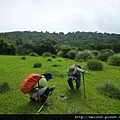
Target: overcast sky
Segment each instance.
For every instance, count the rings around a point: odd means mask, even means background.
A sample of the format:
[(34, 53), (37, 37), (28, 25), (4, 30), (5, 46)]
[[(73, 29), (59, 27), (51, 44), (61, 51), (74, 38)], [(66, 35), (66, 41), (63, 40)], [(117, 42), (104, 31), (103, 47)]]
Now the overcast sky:
[(36, 31), (40, 32), (41, 31), (45, 32), (47, 31), (51, 33), (54, 32), (58, 32), (56, 33), (62, 32), (66, 33), (75, 31), (93, 32), (97, 31), (102, 33), (106, 32), (107, 33), (113, 33), (120, 34), (120, 0), (0, 0), (0, 32), (22, 31)]

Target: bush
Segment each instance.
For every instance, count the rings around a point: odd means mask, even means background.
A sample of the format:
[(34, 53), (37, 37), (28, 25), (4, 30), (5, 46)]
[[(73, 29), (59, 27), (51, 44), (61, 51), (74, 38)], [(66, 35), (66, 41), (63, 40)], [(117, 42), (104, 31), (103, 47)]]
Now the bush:
[(59, 51), (57, 54), (57, 56), (62, 57), (63, 57), (63, 51)]
[(90, 59), (93, 59), (94, 57), (93, 53), (89, 50), (84, 50), (86, 51), (79, 52), (77, 56), (76, 57), (76, 61), (83, 61), (81, 60), (86, 61)]
[(87, 63), (87, 68), (91, 70), (102, 70), (103, 69), (103, 65), (102, 62), (95, 60), (89, 60)]
[(10, 90), (9, 84), (7, 82), (3, 82), (0, 86), (0, 93), (2, 93)]
[(96, 56), (98, 56), (99, 53), (98, 50), (92, 50), (91, 52)]
[(98, 90), (105, 95), (111, 98), (115, 98), (120, 99), (120, 87), (119, 87), (115, 84), (108, 82), (106, 82), (97, 87)]
[(40, 56), (36, 53), (30, 53), (30, 56), (34, 56), (37, 57)]
[(24, 60), (27, 58), (25, 57), (20, 58), (23, 60)]
[(36, 63), (32, 66), (35, 68), (40, 68), (42, 65), (42, 63)]
[(57, 60), (58, 62), (62, 62), (62, 60)]
[(68, 52), (67, 55), (69, 59), (75, 59), (76, 55), (76, 51), (71, 50), (71, 51)]
[(53, 55), (49, 52), (45, 52), (41, 55), (44, 57), (51, 57)]
[(49, 57), (47, 60), (48, 61), (52, 61)]
[(98, 56), (98, 58), (99, 60), (107, 62), (108, 58), (115, 53), (114, 52), (114, 51), (110, 49), (105, 49), (107, 50), (101, 50)]
[(53, 67), (57, 67), (62, 66), (58, 64), (54, 64), (50, 66)]
[(120, 54), (116, 54), (111, 56), (108, 58), (108, 64), (116, 66), (120, 66)]
[(54, 54), (53, 53), (52, 58), (56, 58), (56, 55)]

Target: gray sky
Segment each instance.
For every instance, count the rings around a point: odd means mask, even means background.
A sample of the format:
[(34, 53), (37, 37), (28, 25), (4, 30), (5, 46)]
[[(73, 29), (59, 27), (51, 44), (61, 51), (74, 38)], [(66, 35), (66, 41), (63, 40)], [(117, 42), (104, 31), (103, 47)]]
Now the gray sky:
[(97, 31), (102, 33), (106, 32), (107, 33), (113, 33), (120, 34), (120, 0), (0, 0), (0, 32), (22, 31), (36, 31), (40, 32), (41, 31), (45, 32), (47, 31), (51, 33), (54, 32), (58, 32), (56, 33), (62, 32), (66, 33), (75, 31), (93, 32)]

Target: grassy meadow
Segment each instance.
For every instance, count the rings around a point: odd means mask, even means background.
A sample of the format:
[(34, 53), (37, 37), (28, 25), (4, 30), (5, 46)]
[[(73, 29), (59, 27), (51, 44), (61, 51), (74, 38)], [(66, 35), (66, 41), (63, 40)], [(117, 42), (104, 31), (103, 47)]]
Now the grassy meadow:
[[(54, 75), (54, 79), (49, 81), (48, 84), (51, 88), (53, 84), (57, 86), (48, 100), (52, 105), (48, 107), (45, 106), (41, 111), (40, 114), (119, 114), (120, 112), (120, 99), (114, 99), (104, 95), (100, 93), (97, 89), (97, 87), (107, 81), (111, 82), (120, 86), (120, 67), (114, 66), (112, 66), (104, 62), (103, 64), (105, 68), (101, 71), (90, 71), (90, 70), (86, 68), (86, 62), (76, 62), (76, 61), (58, 57), (54, 58), (47, 57), (45, 58), (41, 57), (25, 56), (26, 58), (25, 60), (21, 60), (22, 56), (8, 56), (0, 55), (0, 84), (4, 83), (2, 82), (7, 82), (10, 88), (10, 90), (2, 93), (0, 93), (0, 114), (35, 114), (39, 109), (41, 105), (40, 101), (36, 102), (30, 102), (28, 94), (23, 94), (20, 90), (20, 86), (25, 77), (29, 74), (33, 73), (37, 73), (41, 74), (45, 72), (50, 72)], [(86, 94), (87, 98), (85, 100), (84, 97), (84, 90), (82, 78), (81, 79), (81, 86), (80, 90), (68, 91), (69, 86), (68, 85), (67, 81), (66, 70), (74, 63), (79, 65), (84, 69), (88, 71), (88, 72), (89, 73), (84, 75), (85, 80)], [(59, 94), (65, 94), (68, 98), (63, 100), (59, 98)], [(35, 68), (32, 66), (36, 63), (42, 63), (42, 66), (39, 68)]]

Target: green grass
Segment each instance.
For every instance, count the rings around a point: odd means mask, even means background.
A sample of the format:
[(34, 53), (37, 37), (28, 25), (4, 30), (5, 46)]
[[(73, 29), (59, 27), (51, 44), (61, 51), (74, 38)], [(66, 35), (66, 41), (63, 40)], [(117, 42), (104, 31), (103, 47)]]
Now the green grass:
[[(120, 86), (120, 76), (119, 78), (120, 72), (120, 68), (116, 66), (111, 66), (104, 62), (103, 64), (105, 68), (101, 71), (91, 71), (87, 69), (89, 73), (84, 76), (85, 80), (86, 94), (87, 98), (85, 100), (84, 97), (84, 91), (83, 86), (81, 81), (81, 88), (79, 91), (75, 90), (71, 92), (67, 90), (69, 87), (67, 83), (66, 69), (67, 70), (73, 63), (78, 64), (84, 69), (86, 69), (86, 62), (76, 62), (73, 60), (66, 59), (58, 57), (54, 58), (50, 58), (51, 60), (52, 61), (47, 61), (48, 58), (28, 56), (27, 55), (25, 60), (21, 60), (22, 56), (5, 56), (1, 55), (0, 58), (0, 85), (4, 82), (5, 82), (9, 85), (10, 89), (1, 93), (0, 94), (0, 114), (35, 114), (41, 106), (40, 101), (39, 101), (35, 103), (30, 102), (28, 94), (23, 94), (20, 90), (20, 86), (24, 78), (29, 74), (33, 73), (37, 73), (41, 74), (45, 72), (52, 72), (54, 79), (48, 82), (48, 86), (52, 87), (52, 85), (56, 85), (56, 88), (48, 100), (48, 102), (52, 103), (52, 105), (48, 107), (44, 107), (40, 113), (41, 114), (119, 114), (120, 112), (120, 100), (111, 98), (102, 94), (97, 90), (97, 86), (98, 86), (108, 80)], [(58, 98), (59, 94), (65, 94), (67, 97), (67, 99), (63, 99), (65, 100)], [(39, 68), (35, 68), (32, 66), (36, 63), (42, 63), (42, 66)]]

